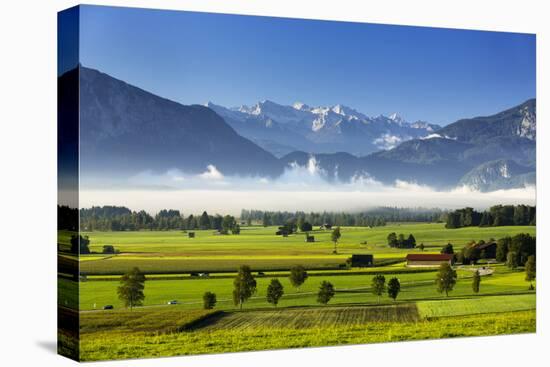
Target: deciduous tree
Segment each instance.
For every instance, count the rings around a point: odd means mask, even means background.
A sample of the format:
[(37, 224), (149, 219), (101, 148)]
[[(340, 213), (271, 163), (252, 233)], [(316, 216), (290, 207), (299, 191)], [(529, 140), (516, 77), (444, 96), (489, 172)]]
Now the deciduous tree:
[(216, 294), (208, 291), (204, 293), (203, 298), (203, 308), (206, 309), (213, 309), (215, 306), (217, 302), (217, 299)]
[(387, 289), (388, 295), (391, 298), (395, 301), (400, 291), (400, 283), (398, 279), (394, 277), (389, 280)]
[(326, 305), (334, 295), (335, 293), (334, 287), (331, 283), (327, 281), (323, 281), (320, 286), (318, 293), (317, 300), (317, 302), (321, 304)]
[(453, 290), (455, 284), (457, 280), (457, 274), (456, 272), (449, 263), (442, 263), (437, 274), (436, 279), (436, 283), (438, 292), (441, 293), (445, 292), (446, 296), (448, 296), (448, 293)]
[(131, 310), (133, 307), (142, 305), (145, 297), (144, 293), (144, 289), (145, 277), (137, 267), (134, 268), (122, 276), (120, 281), (120, 285), (117, 290), (118, 296), (120, 300), (124, 303), (125, 307), (130, 307)]
[(252, 275), (250, 267), (246, 265), (244, 265), (239, 268), (239, 272), (234, 280), (233, 301), (236, 306), (238, 305), (241, 309), (244, 302), (250, 298), (256, 291), (256, 287), (257, 285), (256, 281)]
[(277, 306), (279, 299), (283, 296), (284, 292), (284, 290), (283, 286), (278, 279), (272, 279), (267, 289), (267, 301), (275, 306)]
[(307, 272), (303, 266), (297, 265), (299, 266), (294, 266), (290, 269), (290, 273), (289, 278), (292, 285), (294, 287), (298, 290), (301, 285), (307, 280), (308, 276)]
[(374, 295), (378, 296), (378, 302), (380, 302), (380, 297), (384, 291), (385, 289), (385, 278), (383, 275), (379, 274), (373, 277), (372, 282), (372, 291)]

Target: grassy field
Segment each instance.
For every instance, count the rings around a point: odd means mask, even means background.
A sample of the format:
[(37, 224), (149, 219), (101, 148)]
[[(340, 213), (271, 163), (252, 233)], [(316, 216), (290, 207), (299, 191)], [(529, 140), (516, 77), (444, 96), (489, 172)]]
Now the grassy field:
[(90, 249), (94, 252), (101, 252), (104, 245), (112, 245), (122, 253), (115, 256), (96, 254), (80, 256), (81, 272), (85, 274), (121, 274), (135, 266), (147, 273), (176, 273), (200, 271), (213, 272), (235, 271), (240, 265), (247, 264), (255, 270), (267, 271), (288, 269), (292, 265), (300, 264), (311, 269), (334, 269), (344, 265), (351, 254), (373, 254), (376, 261), (403, 259), (407, 253), (420, 250), (407, 250), (388, 248), (387, 243), (387, 235), (392, 232), (414, 235), (418, 244), (423, 243), (426, 247), (425, 252), (438, 252), (443, 245), (451, 242), (458, 250), (470, 241), (493, 238), (498, 238), (522, 232), (534, 234), (536, 228), (532, 226), (514, 227), (500, 227), (447, 229), (439, 222), (429, 224), (392, 224), (382, 227), (343, 227), (337, 255), (332, 254), (333, 245), (330, 239), (330, 231), (317, 230), (310, 233), (315, 236), (315, 243), (305, 243), (303, 234), (298, 234), (287, 237), (275, 236), (276, 227), (243, 227), (240, 235), (214, 235), (211, 230), (195, 231), (197, 237), (189, 238), (181, 231), (98, 232), (84, 233), (90, 237)]
[[(326, 230), (315, 230), (310, 233), (315, 236), (316, 243), (312, 244), (305, 244), (303, 234), (293, 235), (285, 238), (274, 234), (278, 227), (241, 227), (241, 234), (224, 236), (214, 235), (212, 230), (195, 230), (196, 238), (188, 238), (186, 234), (181, 231), (100, 232), (82, 233), (89, 236), (91, 243), (91, 250), (100, 252), (103, 245), (109, 244), (113, 245), (122, 252), (145, 252), (174, 253), (212, 255), (236, 255), (235, 251), (241, 251), (241, 255), (256, 255), (260, 253), (278, 255), (291, 251), (308, 254), (327, 254), (327, 250), (331, 250), (330, 231)], [(374, 251), (381, 249), (385, 252), (389, 250), (386, 246), (388, 233), (392, 232), (408, 234), (413, 233), (418, 243), (423, 243), (428, 247), (433, 246), (438, 249), (445, 244), (450, 242), (460, 247), (469, 241), (476, 240), (502, 237), (522, 232), (535, 233), (535, 226), (477, 227), (468, 227), (450, 230), (445, 228), (443, 223), (415, 224), (401, 224), (397, 223), (379, 227), (342, 227), (341, 250), (367, 249)], [(363, 241), (367, 241), (367, 245), (359, 245)]]
[[(79, 257), (80, 271), (88, 276), (87, 280), (78, 282), (66, 277), (59, 277), (59, 302), (61, 306), (79, 308), (82, 360), (94, 360), (227, 352), (267, 349), (382, 342), (450, 337), (535, 332), (536, 296), (528, 287), (523, 269), (510, 270), (502, 264), (488, 265), (494, 272), (481, 278), (480, 292), (474, 295), (471, 284), (474, 267), (457, 267), (458, 281), (448, 297), (436, 291), (435, 280), (437, 268), (405, 268), (404, 257), (417, 249), (402, 250), (389, 248), (385, 241), (389, 232), (415, 235), (418, 244), (424, 243), (427, 253), (438, 253), (443, 244), (452, 243), (456, 251), (472, 240), (498, 238), (523, 232), (535, 235), (535, 227), (508, 227), (445, 229), (443, 224), (392, 224), (385, 227), (371, 228), (343, 228), (337, 255), (332, 254), (333, 245), (330, 241), (330, 231), (313, 231), (316, 243), (306, 243), (302, 234), (286, 237), (275, 236), (275, 227), (243, 227), (240, 235), (219, 236), (209, 231), (195, 231), (197, 238), (191, 239), (181, 231), (153, 232), (89, 232), (92, 252), (100, 252), (104, 245), (112, 245), (121, 252), (116, 255), (91, 254)], [(144, 306), (126, 311), (117, 296), (120, 274), (135, 265), (146, 273)], [(233, 279), (239, 265), (251, 265), (258, 285), (256, 292), (239, 311), (232, 302)], [(402, 285), (396, 303), (384, 293), (380, 299), (371, 292), (371, 280), (377, 274), (384, 274), (387, 280), (396, 276)], [(266, 287), (273, 278), (280, 279), (285, 292), (276, 309), (266, 301)], [(373, 254), (376, 266), (371, 268), (342, 268), (351, 254)], [(291, 265), (302, 265), (308, 268), (309, 277), (299, 289), (293, 288), (288, 278)], [(330, 281), (337, 292), (327, 306), (318, 306), (317, 293), (321, 281)], [(218, 301), (214, 310), (202, 310), (202, 297), (205, 291), (215, 292)], [(210, 277), (192, 277), (189, 272), (210, 271)], [(100, 310), (105, 305), (114, 305), (114, 310)], [(178, 305), (167, 305), (170, 300), (178, 300)], [(74, 297), (76, 288), (80, 290), (80, 297)]]
[(534, 332), (536, 323), (535, 311), (521, 311), (519, 312), (438, 318), (416, 322), (371, 322), (364, 325), (355, 324), (323, 327), (296, 327), (233, 329), (201, 330), (168, 334), (151, 334), (139, 333), (125, 334), (122, 343), (120, 334), (107, 332), (87, 333), (81, 335), (81, 358), (85, 361), (131, 358), (231, 352), (256, 350), (290, 348), (403, 341), (440, 338), (521, 333)]
[[(225, 310), (234, 308), (232, 301), (232, 277), (201, 279), (190, 278), (167, 280), (150, 280), (145, 283), (145, 306), (161, 305), (165, 307), (191, 309), (201, 307), (203, 294), (207, 291), (216, 293), (218, 300), (217, 308)], [(328, 275), (321, 273), (311, 276), (298, 290), (292, 287), (287, 276), (279, 278), (285, 289), (285, 294), (280, 302), (280, 307), (316, 305), (316, 295), (320, 282), (324, 280), (330, 281), (335, 287), (337, 292), (330, 304), (375, 304), (379, 301), (370, 291), (371, 280), (375, 273), (355, 274), (342, 271), (345, 276), (332, 272)], [(495, 271), (493, 275), (482, 278), (481, 286), (479, 295), (535, 293), (529, 290), (522, 271), (511, 271), (505, 267), (499, 265), (493, 267)], [(406, 301), (428, 299), (441, 299), (446, 297), (436, 292), (434, 281), (436, 270), (417, 272), (409, 272), (394, 275), (400, 280), (402, 288), (398, 301)], [(119, 284), (118, 279), (107, 281), (94, 281), (80, 282), (80, 309), (88, 310), (110, 304), (118, 308), (122, 306), (116, 295), (116, 289)], [(271, 277), (257, 277), (257, 293), (245, 304), (245, 308), (263, 307), (268, 306), (266, 299), (266, 289)], [(472, 271), (458, 270), (459, 279), (450, 297), (472, 296), (471, 285)], [(166, 303), (171, 300), (178, 300), (181, 304), (167, 306)], [(381, 301), (386, 302), (392, 301), (385, 295)], [(385, 274), (388, 280), (393, 275)]]

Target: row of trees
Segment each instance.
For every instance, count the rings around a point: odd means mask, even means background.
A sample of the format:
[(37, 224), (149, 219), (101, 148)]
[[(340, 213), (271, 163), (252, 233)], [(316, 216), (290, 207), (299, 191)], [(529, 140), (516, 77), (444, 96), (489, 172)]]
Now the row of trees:
[[(244, 265), (239, 268), (238, 273), (233, 282), (234, 287), (232, 292), (234, 305), (242, 309), (242, 305), (256, 293), (257, 283), (249, 266)], [(273, 278), (267, 288), (266, 296), (267, 302), (276, 306), (281, 298), (284, 294), (284, 288), (281, 282), (277, 278)], [(295, 266), (290, 269), (289, 279), (292, 286), (298, 290), (300, 286), (304, 284), (308, 277), (307, 271), (301, 266)]]
[[(134, 268), (121, 277), (120, 285), (117, 289), (118, 296), (125, 306), (131, 309), (136, 306), (141, 306), (145, 298), (144, 291), (146, 278), (138, 268)], [(257, 283), (249, 266), (241, 266), (233, 282), (233, 299), (234, 305), (242, 309), (243, 304), (257, 292)], [(371, 292), (378, 297), (379, 304), (384, 291), (395, 302), (401, 290), (401, 285), (399, 279), (395, 277), (391, 278), (387, 284), (384, 275), (378, 274), (373, 277), (371, 283)], [(447, 297), (457, 283), (457, 273), (449, 263), (442, 263), (436, 275), (435, 282), (438, 293), (444, 293)], [(277, 306), (284, 293), (284, 288), (279, 279), (273, 278), (267, 287), (266, 298), (268, 303)], [(322, 281), (317, 294), (317, 302), (326, 305), (333, 298), (336, 292), (333, 284), (327, 281)], [(291, 284), (298, 290), (300, 286), (304, 284), (308, 277), (307, 271), (301, 266), (296, 266), (291, 269), (289, 277)], [(532, 282), (536, 279), (536, 263), (535, 256), (530, 255), (525, 264), (525, 280), (530, 283), (529, 289), (534, 289)], [(203, 308), (208, 309), (214, 308), (217, 302), (216, 294), (208, 291), (203, 294)], [(477, 294), (480, 289), (481, 275), (477, 269), (472, 276), (472, 291)]]
[(536, 207), (525, 205), (496, 205), (485, 211), (479, 212), (469, 207), (449, 212), (446, 219), (446, 228), (458, 228), (472, 226), (478, 226), (482, 227), (497, 226), (524, 225), (536, 225)]

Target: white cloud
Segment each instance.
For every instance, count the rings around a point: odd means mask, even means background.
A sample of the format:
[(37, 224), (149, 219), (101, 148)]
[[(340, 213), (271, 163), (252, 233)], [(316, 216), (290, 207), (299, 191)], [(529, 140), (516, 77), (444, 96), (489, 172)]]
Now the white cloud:
[(378, 138), (374, 140), (374, 143), (379, 147), (386, 150), (394, 148), (396, 146), (403, 141), (408, 140), (410, 140), (410, 137), (401, 137), (393, 135), (386, 133), (387, 134), (383, 134)]
[(199, 178), (206, 180), (212, 180), (219, 181), (224, 179), (224, 175), (213, 165), (211, 165), (211, 164), (207, 166), (207, 171), (204, 172), (198, 175)]

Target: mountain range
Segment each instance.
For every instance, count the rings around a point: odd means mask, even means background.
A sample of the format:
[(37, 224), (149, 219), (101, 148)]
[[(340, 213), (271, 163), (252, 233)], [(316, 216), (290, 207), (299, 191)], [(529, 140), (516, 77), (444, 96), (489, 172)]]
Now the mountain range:
[(389, 149), (404, 141), (425, 136), (441, 128), (440, 126), (422, 121), (411, 123), (407, 122), (396, 113), (386, 116), (369, 117), (355, 109), (339, 104), (333, 106), (311, 107), (303, 103), (297, 102), (290, 106), (278, 104), (272, 101), (264, 100), (252, 106), (244, 106), (228, 108), (209, 102), (204, 104), (217, 113), (241, 135), (253, 141), (260, 146), (277, 156), (281, 156), (297, 150), (325, 153), (347, 152), (359, 156), (365, 155), (382, 149)]
[(283, 167), (280, 161), (270, 153), (238, 134), (217, 114), (209, 108), (198, 105), (187, 106), (157, 96), (98, 71), (81, 66), (78, 73), (66, 73), (61, 78), (79, 78), (80, 86), (80, 158), (81, 172), (88, 174), (132, 175), (147, 170), (158, 173), (162, 173), (174, 168), (189, 172), (204, 172), (208, 165), (213, 165), (225, 174), (232, 175), (242, 174), (274, 177), (283, 173)]
[[(160, 97), (93, 69), (80, 66), (59, 77), (58, 85), (74, 85), (76, 79), (80, 86), (80, 158), (81, 172), (100, 177), (106, 175), (125, 177), (145, 171), (162, 172), (175, 168), (188, 173), (203, 173), (210, 164), (225, 175), (278, 177), (290, 166), (316, 164), (319, 173), (329, 181), (346, 182), (368, 178), (386, 184), (395, 184), (397, 179), (438, 188), (450, 188), (465, 184), (482, 192), (535, 184), (536, 130), (536, 100), (532, 99), (495, 115), (462, 119), (444, 127), (420, 121), (409, 123), (397, 115), (370, 117), (342, 104), (326, 107), (311, 107), (301, 103), (287, 106), (264, 100), (252, 106), (228, 108), (210, 103), (203, 105), (185, 105)], [(63, 113), (64, 104), (59, 105), (61, 119), (75, 114)]]

